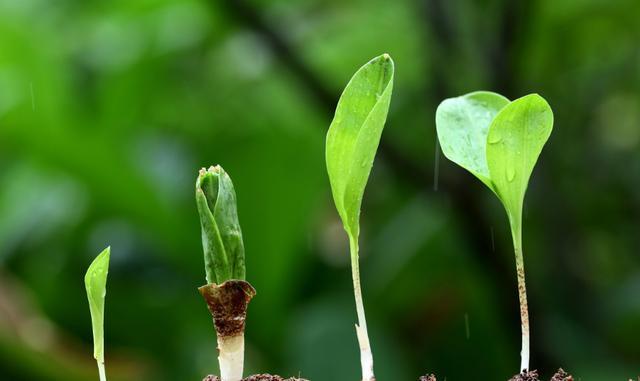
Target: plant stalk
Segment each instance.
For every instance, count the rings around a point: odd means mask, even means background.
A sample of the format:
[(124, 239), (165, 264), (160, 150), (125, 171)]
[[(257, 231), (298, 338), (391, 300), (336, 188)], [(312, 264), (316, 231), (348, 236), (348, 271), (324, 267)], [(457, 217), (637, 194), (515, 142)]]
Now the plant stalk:
[(244, 332), (231, 337), (223, 337), (219, 335), (217, 339), (219, 354), (218, 358), (220, 370), (221, 381), (241, 381), (243, 375), (244, 359)]
[(520, 371), (523, 372), (529, 370), (530, 348), (530, 336), (529, 315), (526, 288), (525, 275), (523, 254), (522, 245), (522, 234), (521, 223), (518, 224), (512, 227), (512, 232), (516, 265), (518, 290), (520, 309), (522, 340), (521, 361)]
[(98, 361), (97, 363), (99, 371), (99, 375), (100, 381), (106, 381), (106, 378), (105, 365), (103, 361)]
[(375, 381), (372, 352), (368, 335), (366, 319), (360, 282), (359, 263), (359, 249), (357, 239), (349, 235), (350, 242), (351, 260), (352, 275), (358, 322), (355, 326), (360, 349), (360, 355), (362, 371), (362, 381)]

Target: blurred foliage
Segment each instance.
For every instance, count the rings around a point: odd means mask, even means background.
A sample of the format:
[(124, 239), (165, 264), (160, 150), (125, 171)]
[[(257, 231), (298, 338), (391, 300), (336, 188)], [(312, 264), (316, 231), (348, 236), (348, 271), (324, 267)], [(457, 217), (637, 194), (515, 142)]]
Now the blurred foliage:
[(501, 380), (518, 371), (519, 323), (508, 228), (496, 200), (458, 168), (438, 157), (433, 113), (440, 100), (478, 89), (498, 91), (512, 99), (531, 92), (543, 94), (555, 112), (555, 128), (530, 185), (525, 212), (524, 242), (532, 328), (532, 364), (546, 373), (561, 365), (587, 380), (604, 381), (634, 377), (640, 372), (640, 108), (640, 3), (634, 0), (507, 1), (417, 0), (381, 1), (190, 0), (90, 1), (0, 0), (0, 380), (97, 380), (91, 356), (91, 325), (81, 278), (92, 258), (110, 243), (112, 253), (105, 326), (107, 371), (114, 380), (193, 380), (216, 371), (215, 339), (209, 315), (195, 288), (205, 283), (193, 184), (199, 167), (222, 163), (234, 179), (247, 252), (247, 278), (259, 291), (249, 311), (247, 370), (307, 376), (313, 380), (355, 380), (359, 372), (347, 244), (333, 208), (323, 159), (324, 139), (341, 88), (360, 65), (383, 51), (392, 54), (397, 66), (394, 95), (382, 147), (364, 200), (362, 220), (362, 279), (377, 373), (381, 380), (409, 380), (428, 370), (454, 381), (480, 374), (487, 380)]

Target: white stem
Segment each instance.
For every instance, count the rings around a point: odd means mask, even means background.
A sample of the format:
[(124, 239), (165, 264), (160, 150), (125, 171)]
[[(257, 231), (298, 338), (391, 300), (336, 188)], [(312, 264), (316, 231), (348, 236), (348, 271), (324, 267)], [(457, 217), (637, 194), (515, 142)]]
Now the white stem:
[(100, 381), (106, 381), (106, 375), (104, 362), (101, 361), (97, 361), (97, 363), (99, 371), (99, 375)]
[(244, 357), (244, 334), (231, 337), (218, 338), (218, 346), (219, 354), (218, 358), (220, 369), (220, 373), (221, 381), (241, 381), (243, 375)]
[(529, 369), (530, 355), (530, 330), (528, 306), (526, 287), (524, 264), (524, 259), (523, 257), (521, 231), (520, 224), (517, 224), (512, 230), (516, 263), (517, 279), (520, 308), (522, 342), (521, 355), (521, 362), (520, 369), (521, 373)]
[(358, 246), (357, 239), (350, 239), (350, 243), (352, 264), (352, 275), (358, 322), (355, 326), (360, 349), (360, 355), (362, 371), (362, 381), (375, 381), (373, 366), (373, 357), (368, 335), (366, 319), (360, 283)]

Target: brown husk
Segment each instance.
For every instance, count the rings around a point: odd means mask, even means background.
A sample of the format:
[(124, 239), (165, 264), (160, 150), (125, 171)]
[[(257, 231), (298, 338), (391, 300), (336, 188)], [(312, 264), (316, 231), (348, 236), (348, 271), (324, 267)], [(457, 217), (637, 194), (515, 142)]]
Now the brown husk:
[(255, 295), (256, 291), (248, 282), (240, 280), (229, 280), (219, 285), (215, 284), (208, 284), (203, 286), (198, 289), (205, 300), (213, 318), (215, 328), (218, 336), (222, 338), (236, 336), (244, 332), (247, 307), (249, 302)]

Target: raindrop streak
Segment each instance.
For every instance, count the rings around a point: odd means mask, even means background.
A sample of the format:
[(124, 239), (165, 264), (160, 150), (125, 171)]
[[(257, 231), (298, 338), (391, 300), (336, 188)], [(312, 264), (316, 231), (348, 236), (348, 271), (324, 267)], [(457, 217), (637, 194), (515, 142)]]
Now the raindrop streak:
[(33, 87), (33, 82), (30, 82), (30, 92), (31, 98), (32, 110), (35, 111), (35, 99)]
[(465, 327), (466, 337), (468, 341), (470, 338), (470, 331), (469, 318), (468, 313), (465, 313)]
[(437, 192), (438, 191), (439, 181), (440, 156), (440, 150), (439, 139), (436, 139), (435, 147), (434, 162), (434, 169), (433, 186), (433, 190)]

